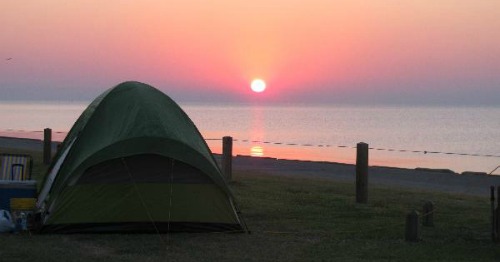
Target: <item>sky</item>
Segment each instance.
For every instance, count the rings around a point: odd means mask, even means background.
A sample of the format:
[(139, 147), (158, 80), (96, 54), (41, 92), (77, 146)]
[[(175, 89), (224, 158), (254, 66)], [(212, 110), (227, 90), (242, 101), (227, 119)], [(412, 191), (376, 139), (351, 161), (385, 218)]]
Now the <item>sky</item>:
[[(500, 105), (500, 1), (448, 0), (382, 0), (378, 1), (294, 0), (144, 0), (140, 1), (54, 0), (0, 1), (0, 101), (89, 101), (104, 91), (124, 81), (133, 80), (153, 85), (178, 101), (243, 103), (255, 101), (272, 104), (281, 103), (444, 104)], [(250, 91), (250, 81), (261, 77), (267, 84), (267, 91), (257, 94)]]

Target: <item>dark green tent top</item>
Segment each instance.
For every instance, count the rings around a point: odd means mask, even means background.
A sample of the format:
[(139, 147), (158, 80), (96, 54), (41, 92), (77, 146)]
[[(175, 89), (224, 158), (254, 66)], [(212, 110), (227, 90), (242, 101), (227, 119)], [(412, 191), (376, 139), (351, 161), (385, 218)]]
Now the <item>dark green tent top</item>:
[(125, 82), (105, 92), (93, 101), (77, 120), (64, 141), (51, 167), (51, 175), (47, 176), (38, 204), (44, 211), (45, 215), (43, 228), (45, 232), (121, 232), (125, 231), (142, 232), (161, 229), (175, 231), (241, 231), (242, 227), (234, 207), (233, 197), (205, 141), (193, 123), (181, 108), (171, 99), (160, 91), (148, 85), (137, 82)]

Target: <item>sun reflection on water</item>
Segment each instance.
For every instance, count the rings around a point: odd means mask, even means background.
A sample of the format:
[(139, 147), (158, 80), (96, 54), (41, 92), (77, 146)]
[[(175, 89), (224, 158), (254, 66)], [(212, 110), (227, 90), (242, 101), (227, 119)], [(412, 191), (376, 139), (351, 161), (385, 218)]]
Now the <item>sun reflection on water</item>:
[(254, 157), (263, 157), (264, 155), (264, 151), (263, 147), (259, 146), (252, 146), (250, 149), (250, 155)]

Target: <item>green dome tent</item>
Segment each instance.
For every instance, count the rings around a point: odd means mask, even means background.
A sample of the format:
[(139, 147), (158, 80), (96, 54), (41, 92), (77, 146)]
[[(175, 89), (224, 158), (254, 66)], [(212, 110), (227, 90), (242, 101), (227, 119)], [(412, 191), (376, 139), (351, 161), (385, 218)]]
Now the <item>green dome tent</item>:
[(137, 82), (125, 82), (105, 92), (93, 101), (74, 124), (54, 160), (44, 181), (37, 204), (42, 214), (41, 232), (54, 233), (99, 232), (117, 232), (244, 231), (237, 213), (232, 195), (205, 141), (191, 120), (176, 103), (160, 91), (148, 85)]

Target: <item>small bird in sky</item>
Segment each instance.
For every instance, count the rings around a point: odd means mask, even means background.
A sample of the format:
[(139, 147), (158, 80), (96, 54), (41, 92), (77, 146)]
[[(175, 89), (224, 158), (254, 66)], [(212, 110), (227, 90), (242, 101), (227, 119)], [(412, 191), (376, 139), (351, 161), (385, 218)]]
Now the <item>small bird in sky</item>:
[(8, 60), (6, 61), (11, 60), (13, 59), (10, 57), (5, 59)]

